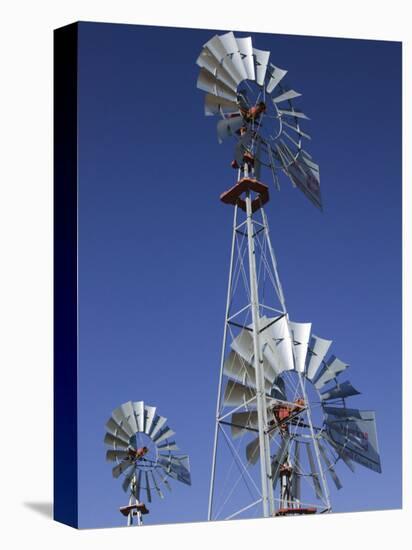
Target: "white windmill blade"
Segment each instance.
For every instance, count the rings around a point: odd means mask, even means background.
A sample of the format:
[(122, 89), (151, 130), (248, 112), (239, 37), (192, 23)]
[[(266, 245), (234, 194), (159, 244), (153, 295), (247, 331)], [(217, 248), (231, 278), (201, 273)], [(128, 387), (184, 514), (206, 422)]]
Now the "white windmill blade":
[(292, 130), (301, 136), (305, 137), (306, 139), (310, 140), (312, 139), (310, 135), (301, 130), (302, 129), (298, 126), (292, 124), (285, 120), (282, 120), (282, 125)]
[(295, 445), (293, 463), (293, 470), (292, 485), (291, 490), (293, 498), (300, 501), (301, 497), (301, 474), (300, 451), (300, 441), (295, 439)]
[(287, 73), (288, 71), (275, 66), (276, 65), (270, 64), (268, 72), (270, 76), (266, 88), (266, 92), (271, 93), (274, 89), (284, 77)]
[(237, 87), (236, 83), (230, 75), (207, 49), (203, 49), (201, 53), (196, 62), (199, 67), (203, 68), (213, 75), (216, 79), (224, 84), (234, 92), (236, 92)]
[(337, 489), (339, 490), (342, 488), (342, 484), (332, 464), (327, 455), (325, 447), (322, 444), (318, 438), (318, 444), (319, 450), (323, 460), (325, 463), (330, 476), (332, 479)]
[(223, 405), (226, 407), (235, 407), (245, 405), (247, 404), (248, 407), (255, 408), (256, 406), (255, 400), (248, 403), (246, 403), (256, 396), (256, 392), (250, 388), (234, 381), (228, 380), (225, 390), (223, 401)]
[(245, 68), (247, 79), (254, 81), (255, 79), (255, 69), (254, 65), (253, 50), (252, 39), (249, 35), (249, 37), (240, 38), (236, 38), (237, 45), (240, 53), (242, 57), (243, 64)]
[[(160, 466), (153, 470), (153, 474), (156, 476), (158, 476), (158, 478), (162, 484), (164, 484), (170, 493), (172, 490), (171, 486), (168, 480), (167, 481), (167, 476), (168, 475), (164, 474), (163, 468), (161, 468)], [(162, 472), (163, 474), (160, 473)]]
[(300, 149), (301, 145), (300, 141), (296, 141), (296, 139), (289, 134), (284, 128), (282, 131), (282, 135), (288, 139), (297, 149)]
[(253, 51), (255, 63), (255, 69), (256, 81), (259, 86), (263, 86), (265, 80), (267, 68), (269, 64), (270, 52), (257, 49), (253, 47)]
[(355, 471), (355, 467), (352, 461), (346, 453), (345, 448), (337, 443), (329, 436), (327, 432), (323, 431), (321, 433), (321, 437), (333, 448), (349, 469), (353, 472)]
[(134, 466), (134, 462), (129, 459), (125, 459), (127, 460), (124, 460), (113, 468), (112, 471), (113, 477), (117, 478), (123, 473), (129, 469), (129, 468)]
[(166, 417), (156, 415), (153, 421), (151, 429), (148, 435), (153, 439), (156, 435), (163, 427), (167, 421)]
[(120, 406), (120, 409), (124, 415), (127, 420), (127, 422), (130, 427), (132, 431), (133, 435), (137, 432), (139, 431), (135, 417), (134, 413), (133, 404), (130, 400)]
[(245, 361), (250, 364), (253, 363), (253, 356), (254, 352), (253, 343), (253, 335), (251, 330), (246, 329), (242, 329), (238, 335), (232, 340), (231, 345), (231, 349), (235, 352)]
[(119, 426), (113, 418), (110, 418), (106, 424), (106, 427), (109, 433), (115, 436), (126, 443), (128, 443), (130, 438), (128, 434)]
[(311, 323), (299, 323), (290, 321), (289, 324), (292, 332), (294, 349), (295, 363), (295, 369), (299, 372), (304, 372), (306, 358), (308, 351), (308, 346), (310, 337), (311, 329)]
[(175, 435), (175, 432), (167, 426), (164, 428), (155, 435), (152, 439), (156, 446), (163, 441), (169, 438), (174, 435)]
[(233, 413), (231, 417), (231, 434), (234, 439), (246, 432), (249, 428), (253, 429), (257, 429), (258, 425), (258, 415), (257, 411), (247, 411), (241, 412)]
[(326, 401), (332, 399), (343, 398), (360, 394), (360, 392), (355, 389), (349, 381), (345, 381), (344, 383), (338, 384), (334, 387), (324, 392), (320, 395), (322, 401)]
[[(136, 475), (136, 470), (135, 468), (129, 472), (125, 477), (125, 478), (122, 483), (122, 487), (125, 493), (126, 492), (127, 492), (130, 486)], [(136, 479), (136, 483), (137, 485), (137, 481)]]
[(183, 483), (187, 485), (191, 485), (191, 480), (190, 469), (184, 465), (168, 462), (167, 464), (159, 461), (165, 473), (170, 477)]
[[(256, 389), (256, 372), (254, 366), (248, 363), (240, 356), (232, 350), (231, 351), (224, 361), (223, 373), (231, 379)], [(270, 393), (275, 375), (269, 365), (267, 365), (270, 370), (270, 376), (273, 373), (272, 381), (265, 378), (265, 392)]]
[(294, 109), (279, 109), (278, 112), (283, 116), (293, 117), (298, 118), (309, 120), (310, 120), (302, 111)]
[(246, 448), (246, 458), (248, 463), (254, 465), (258, 460), (260, 455), (260, 451), (259, 447), (260, 445), (259, 441), (259, 437), (257, 437), (249, 443)]
[(228, 100), (211, 94), (205, 94), (205, 101), (204, 105), (205, 109), (205, 116), (211, 116), (215, 115), (239, 112), (239, 108), (238, 104), (233, 101)]
[(274, 318), (265, 318), (265, 323), (261, 329), (260, 336), (263, 347), (263, 352), (264, 356), (275, 371), (277, 375), (287, 370), (293, 370), (294, 368), (292, 343), (287, 319), (285, 315)]
[(144, 433), (145, 431), (145, 408), (143, 400), (138, 402), (133, 402), (132, 404), (133, 410), (136, 426), (136, 432), (140, 432)]
[(149, 474), (150, 475), (153, 486), (154, 487), (156, 492), (159, 497), (159, 498), (163, 499), (164, 497), (164, 496), (158, 484), (153, 471), (150, 471)]
[[(124, 407), (125, 404), (115, 409), (112, 413), (112, 417), (117, 424), (127, 433), (129, 437), (133, 436), (135, 432), (133, 429), (133, 424), (129, 423), (128, 418), (131, 414), (128, 409), (125, 413)], [(129, 403), (131, 407), (131, 402), (129, 402)]]
[(272, 102), (276, 104), (280, 103), (284, 101), (291, 100), (295, 98), (300, 97), (302, 94), (294, 90), (287, 90), (278, 96), (274, 98), (272, 96)]
[(318, 475), (319, 475), (316, 470), (312, 451), (310, 444), (311, 443), (306, 443), (306, 448), (308, 460), (310, 468), (311, 474), (312, 479), (316, 495), (318, 499), (322, 499), (323, 495), (322, 489), (319, 480)]
[(108, 445), (112, 445), (114, 447), (121, 449), (127, 449), (129, 445), (129, 443), (107, 432), (104, 439), (104, 443)]
[(219, 38), (225, 49), (227, 54), (223, 62), (223, 66), (225, 66), (226, 60), (230, 59), (231, 63), (235, 69), (239, 79), (238, 84), (242, 81), (248, 79), (248, 74), (240, 53), (238, 43), (235, 37), (233, 32), (229, 32), (219, 36)]
[(156, 411), (156, 407), (147, 405), (145, 405), (144, 408), (144, 424), (145, 428), (144, 431), (147, 435), (149, 434), (152, 427), (153, 421), (155, 417)]
[(318, 376), (313, 380), (315, 384), (316, 389), (320, 390), (326, 384), (337, 377), (337, 375), (347, 369), (349, 365), (345, 363), (333, 355), (332, 355), (327, 362), (322, 370), (320, 371)]
[(167, 451), (175, 450), (179, 450), (179, 448), (176, 443), (177, 442), (172, 441), (171, 442), (163, 443), (162, 444), (157, 446), (158, 450)]
[(221, 97), (231, 101), (235, 102), (237, 98), (236, 94), (228, 87), (224, 84), (217, 81), (215, 77), (209, 73), (209, 72), (202, 68), (199, 73), (197, 81), (197, 87), (200, 89), (213, 95)]
[(282, 378), (278, 377), (275, 381), (272, 388), (271, 394), (273, 398), (273, 399), (287, 401), (286, 388), (285, 382)]
[(222, 143), (224, 139), (234, 136), (237, 131), (245, 125), (245, 122), (240, 114), (237, 116), (226, 118), (218, 121), (217, 126), (217, 130), (218, 142)]
[(314, 381), (319, 368), (322, 364), (325, 357), (332, 343), (332, 340), (327, 340), (319, 337), (313, 334), (309, 346), (309, 350), (306, 367), (306, 374), (310, 381)]
[(272, 482), (274, 488), (277, 483), (280, 473), (280, 469), (286, 458), (289, 448), (289, 444), (291, 438), (289, 434), (286, 434), (282, 439), (280, 446), (276, 454), (271, 463), (271, 470)]
[(129, 457), (129, 452), (126, 450), (107, 450), (106, 455), (106, 459), (107, 461), (114, 462), (118, 460), (123, 460)]
[[(228, 52), (220, 36), (216, 35), (211, 39), (204, 45), (216, 59), (218, 63), (222, 65), (223, 67), (235, 82), (237, 86), (243, 79), (242, 75), (237, 67), (238, 63), (238, 58), (233, 62), (229, 54), (233, 52)], [(229, 42), (226, 39), (225, 43)], [(222, 35), (223, 37), (226, 35)]]
[(150, 503), (152, 501), (150, 484), (149, 482), (149, 478), (148, 471), (145, 471), (145, 480), (146, 488), (145, 486), (147, 497), (147, 501)]

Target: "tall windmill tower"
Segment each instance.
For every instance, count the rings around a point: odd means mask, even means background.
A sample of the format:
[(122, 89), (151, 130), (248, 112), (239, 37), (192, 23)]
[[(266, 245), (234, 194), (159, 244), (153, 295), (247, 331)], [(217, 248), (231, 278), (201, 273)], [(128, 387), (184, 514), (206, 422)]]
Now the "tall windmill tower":
[(205, 115), (218, 115), (217, 134), (219, 143), (230, 137), (236, 141), (232, 167), (237, 171), (236, 183), (220, 196), (222, 202), (233, 207), (233, 228), (227, 297), (218, 391), (208, 513), (208, 519), (243, 517), (254, 515), (273, 516), (306, 514), (331, 511), (328, 476), (339, 490), (341, 485), (334, 466), (340, 459), (353, 471), (355, 462), (376, 471), (381, 472), (374, 412), (348, 408), (347, 399), (359, 393), (348, 380), (341, 382), (339, 376), (347, 370), (347, 364), (328, 352), (332, 342), (313, 334), (311, 323), (294, 322), (290, 320), (280, 279), (264, 207), (269, 200), (269, 187), (259, 180), (263, 167), (268, 169), (278, 190), (281, 172), (318, 207), (322, 207), (318, 166), (303, 146), (303, 140), (311, 138), (300, 126), (308, 117), (293, 104), (301, 94), (283, 84), (287, 71), (271, 64), (270, 52), (254, 49), (251, 37), (237, 38), (230, 32), (220, 36), (216, 35), (204, 45), (197, 60), (200, 70), (197, 87), (205, 92)]

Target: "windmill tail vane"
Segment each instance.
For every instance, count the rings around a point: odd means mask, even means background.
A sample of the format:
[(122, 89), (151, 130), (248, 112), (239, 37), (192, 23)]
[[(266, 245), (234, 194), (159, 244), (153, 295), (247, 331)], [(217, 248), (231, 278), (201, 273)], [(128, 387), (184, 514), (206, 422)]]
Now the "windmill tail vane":
[(216, 129), (219, 143), (231, 138), (235, 144), (231, 167), (238, 171), (237, 183), (220, 195), (221, 202), (233, 206), (233, 227), (224, 330), (217, 400), (208, 512), (208, 519), (247, 517), (261, 509), (263, 517), (310, 514), (332, 510), (329, 480), (337, 490), (343, 488), (335, 467), (340, 460), (353, 472), (355, 463), (377, 472), (381, 472), (374, 411), (348, 408), (348, 399), (360, 394), (348, 380), (340, 381), (349, 364), (328, 353), (333, 341), (312, 334), (312, 324), (290, 321), (264, 207), (269, 200), (269, 187), (260, 180), (264, 169), (270, 171), (276, 190), (280, 188), (279, 174), (283, 174), (318, 208), (322, 208), (319, 167), (303, 146), (312, 137), (300, 126), (309, 119), (295, 103), (302, 95), (285, 84), (287, 71), (270, 62), (270, 52), (254, 48), (251, 37), (235, 37), (232, 32), (212, 37), (203, 47), (196, 63), (200, 68), (196, 87), (205, 92), (204, 105), (205, 116), (219, 116)]

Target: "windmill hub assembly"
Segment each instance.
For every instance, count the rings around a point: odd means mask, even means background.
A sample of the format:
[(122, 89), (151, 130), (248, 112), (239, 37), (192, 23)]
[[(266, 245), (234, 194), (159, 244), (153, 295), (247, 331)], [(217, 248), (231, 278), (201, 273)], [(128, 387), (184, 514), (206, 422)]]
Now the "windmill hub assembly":
[(341, 460), (353, 471), (355, 462), (377, 472), (381, 471), (374, 412), (348, 407), (348, 399), (359, 394), (349, 381), (340, 381), (349, 364), (328, 353), (333, 342), (312, 333), (312, 324), (290, 321), (263, 206), (269, 201), (269, 187), (260, 181), (262, 169), (270, 171), (276, 190), (280, 189), (279, 176), (283, 175), (317, 207), (322, 208), (319, 167), (304, 147), (304, 140), (312, 139), (300, 123), (309, 119), (295, 103), (301, 95), (285, 83), (287, 71), (270, 62), (270, 52), (255, 48), (250, 37), (236, 37), (230, 32), (212, 37), (203, 47), (197, 61), (200, 70), (196, 86), (206, 93), (204, 101), (205, 116), (218, 116), (217, 136), (219, 143), (229, 138), (235, 141), (232, 167), (238, 170), (237, 182), (220, 196), (222, 202), (234, 207), (232, 241), (217, 403), (208, 514), (209, 519), (248, 517), (259, 510), (266, 517), (331, 511), (328, 477), (339, 490), (342, 486), (334, 466)]

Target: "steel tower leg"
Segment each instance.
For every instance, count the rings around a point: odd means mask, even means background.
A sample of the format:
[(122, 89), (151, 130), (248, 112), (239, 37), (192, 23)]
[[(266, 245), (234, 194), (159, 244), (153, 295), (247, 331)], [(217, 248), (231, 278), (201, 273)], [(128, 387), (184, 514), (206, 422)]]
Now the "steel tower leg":
[(216, 468), (216, 460), (219, 431), (219, 423), (221, 400), (223, 373), (227, 335), (228, 322), (231, 298), (232, 290), (232, 281), (235, 245), (237, 221), (237, 205), (234, 209), (233, 228), (233, 232), (231, 248), (230, 262), (228, 283), (226, 304), (224, 330), (220, 364), (220, 370), (218, 386), (218, 393), (216, 407), (216, 419), (214, 437), (212, 463), (208, 508), (208, 522), (212, 519), (213, 508), (214, 488)]
[(273, 492), (271, 482), (270, 459), (269, 438), (267, 434), (267, 410), (264, 379), (263, 372), (263, 361), (261, 355), (261, 351), (259, 333), (260, 329), (259, 318), (259, 303), (254, 240), (254, 227), (252, 221), (252, 212), (250, 192), (247, 192), (246, 199), (247, 228), (248, 244), (249, 270), (253, 332), (254, 362), (256, 377), (256, 390), (259, 442), (263, 513), (264, 517), (269, 517), (273, 512)]

